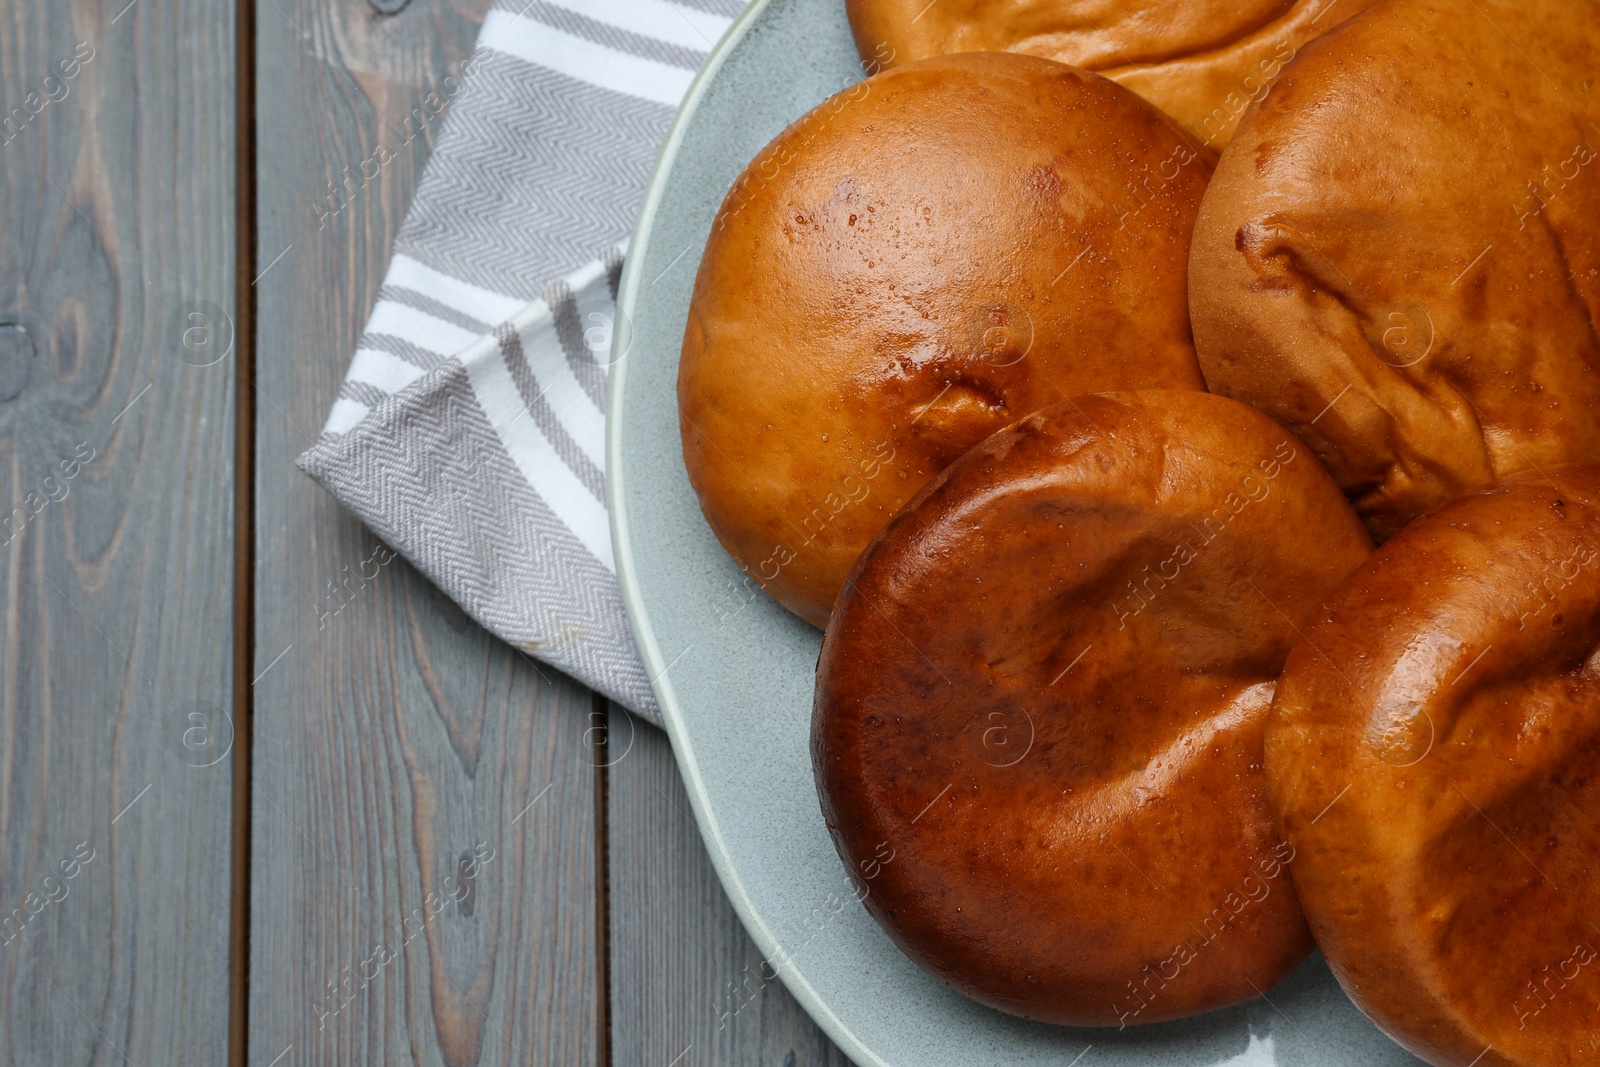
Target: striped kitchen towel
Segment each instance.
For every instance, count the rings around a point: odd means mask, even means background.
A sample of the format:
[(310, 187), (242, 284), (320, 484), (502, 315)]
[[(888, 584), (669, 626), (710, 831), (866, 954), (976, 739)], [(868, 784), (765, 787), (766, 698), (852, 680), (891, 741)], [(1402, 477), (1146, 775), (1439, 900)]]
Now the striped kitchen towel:
[(386, 278), (324, 429), (297, 463), (491, 632), (653, 721), (660, 717), (627, 623), (614, 570), (604, 491), (604, 391), (621, 257), (660, 143), (694, 74), (742, 6), (741, 0), (501, 0), (487, 15), (475, 50), (456, 79), (445, 79), (451, 107), (395, 245)]

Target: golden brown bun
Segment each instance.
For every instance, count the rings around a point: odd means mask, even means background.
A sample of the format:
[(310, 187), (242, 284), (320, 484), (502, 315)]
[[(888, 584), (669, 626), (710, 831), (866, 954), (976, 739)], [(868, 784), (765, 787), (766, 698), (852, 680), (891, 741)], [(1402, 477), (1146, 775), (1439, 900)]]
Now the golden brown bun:
[(1319, 945), (1348, 994), (1390, 1036), (1433, 1064), (1487, 1067), (1575, 1067), (1600, 1062), (1600, 758), (1600, 468), (1584, 465), (1523, 474), (1419, 518), (1379, 550), (1322, 611), (1288, 661), (1274, 702), (1266, 742), (1266, 767), (1282, 831), (1297, 852), (1291, 872)]
[(1260, 412), (1203, 392), (1154, 391), (1081, 397), (1024, 420), (961, 457), (885, 530), (855, 569), (822, 647), (812, 730), (813, 761), (825, 820), (869, 910), (907, 954), (947, 984), (991, 1006), (1025, 1017), (1064, 1024), (1118, 1026), (1169, 1019), (1252, 998), (1279, 979), (1311, 947), (1266, 800), (1261, 734), (1275, 679), (1297, 630), (1371, 549), (1349, 504), (1307, 450)]
[(846, 9), (860, 56), (869, 71), (935, 55), (973, 51), (1007, 51), (1036, 55), (1095, 71), (1133, 90), (1175, 118), (1198, 140), (1218, 150), (1227, 144), (1248, 106), (1265, 96), (1274, 78), (1306, 43), (1362, 10), (1371, 0), (933, 0), (846, 0)]
[(751, 164), (730, 193), (709, 237), (688, 316), (678, 383), (685, 465), (711, 527), (732, 556), (790, 611), (824, 626), (844, 577), (868, 541), (927, 480), (965, 450), (1016, 419), (1068, 396), (1108, 389), (1203, 386), (1187, 326), (1187, 240), (1210, 167), (1199, 151), (1150, 106), (1108, 81), (1036, 57), (981, 53), (939, 58), (879, 75), (831, 99), (785, 131)]
[(1375, 535), (1385, 538), (1428, 508), (1520, 469), (1600, 457), (1600, 345), (1594, 332), (1600, 277), (1600, 3), (1583, 0), (1384, 0), (1304, 50), (1224, 153), (1202, 208), (1190, 273), (1195, 336), (1209, 386), (1267, 411), (1305, 440), (1334, 473)]

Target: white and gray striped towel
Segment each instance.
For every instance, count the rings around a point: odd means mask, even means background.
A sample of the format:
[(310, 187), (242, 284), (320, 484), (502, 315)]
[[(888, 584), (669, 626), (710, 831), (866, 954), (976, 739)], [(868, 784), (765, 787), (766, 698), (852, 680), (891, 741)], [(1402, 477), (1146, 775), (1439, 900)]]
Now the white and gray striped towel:
[(741, 0), (501, 0), (488, 14), (394, 249), (384, 284), (323, 431), (298, 464), (491, 632), (655, 722), (660, 717), (625, 617), (614, 570), (604, 492), (604, 392), (620, 260), (661, 140), (696, 70), (742, 7)]

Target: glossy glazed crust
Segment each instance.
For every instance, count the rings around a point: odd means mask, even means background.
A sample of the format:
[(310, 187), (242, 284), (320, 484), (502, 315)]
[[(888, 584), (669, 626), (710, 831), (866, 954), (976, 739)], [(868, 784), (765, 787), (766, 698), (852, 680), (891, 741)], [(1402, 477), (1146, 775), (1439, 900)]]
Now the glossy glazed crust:
[(1530, 472), (1423, 516), (1382, 547), (1325, 608), (1289, 659), (1273, 706), (1266, 743), (1268, 779), (1283, 833), (1296, 850), (1292, 873), (1320, 948), (1351, 998), (1392, 1037), (1432, 1064), (1562, 1067), (1600, 1064), (1600, 928), (1600, 734), (1600, 468), (1589, 466)]
[(869, 71), (935, 55), (972, 51), (1010, 51), (1040, 56), (1098, 72), (1140, 94), (1177, 120), (1198, 141), (1218, 151), (1228, 143), (1242, 115), (1265, 94), (1277, 75), (1306, 43), (1362, 10), (1371, 0), (1133, 0), (936, 0), (845, 0), (857, 49)]
[(1264, 409), (1300, 435), (1329, 466), (1377, 537), (1387, 537), (1424, 510), (1520, 469), (1600, 458), (1600, 345), (1594, 332), (1600, 289), (1600, 6), (1588, 0), (1474, 0), (1475, 8), (1449, 0), (1384, 0), (1304, 50), (1225, 152), (1204, 202), (1192, 252), (1191, 295), (1196, 340), (1210, 388)]
[(1363, 528), (1326, 473), (1285, 431), (1257, 411), (1206, 393), (1155, 391), (1083, 397), (1024, 420), (960, 458), (887, 528), (859, 563), (822, 647), (813, 722), (813, 760), (825, 820), (869, 910), (910, 957), (951, 986), (1004, 1012), (1057, 1023), (1118, 1027), (1182, 1016), (1257, 996), (1310, 949), (1266, 800), (1260, 745), (1272, 685), (1301, 623), (1371, 549)]
[(679, 375), (680, 422), (686, 467), (710, 526), (733, 557), (782, 604), (817, 626), (825, 624), (845, 575), (871, 537), (930, 477), (969, 447), (1022, 416), (1068, 396), (1105, 389), (1202, 386), (1187, 322), (1187, 243), (1210, 163), (1148, 104), (1105, 80), (1033, 57), (986, 54), (947, 57), (886, 72), (831, 99), (780, 135), (744, 172), (712, 228), (689, 311)]

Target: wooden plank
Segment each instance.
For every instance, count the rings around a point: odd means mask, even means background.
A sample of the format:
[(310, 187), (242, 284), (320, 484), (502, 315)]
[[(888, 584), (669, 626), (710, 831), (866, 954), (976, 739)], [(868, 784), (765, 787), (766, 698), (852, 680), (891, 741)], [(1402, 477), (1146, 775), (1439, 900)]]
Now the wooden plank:
[(848, 1067), (849, 1063), (776, 980), (742, 927), (710, 864), (666, 736), (612, 705), (606, 746), (609, 856), (611, 1032), (613, 1063), (684, 1067)]
[[(489, 637), (401, 561), (388, 562), (374, 538), (291, 464), (325, 417), (382, 277), (391, 244), (439, 123), (405, 145), (392, 132), (469, 55), (487, 0), (413, 0), (397, 14), (380, 18), (366, 0), (273, 0), (256, 8), (258, 231), (257, 553), (249, 1062), (259, 1067), (313, 1064), (587, 1065), (598, 1061), (596, 787), (588, 725), (590, 694)], [(329, 219), (317, 213), (347, 165), (356, 173), (382, 142), (397, 154)], [(346, 604), (330, 618), (329, 584), (365, 572), (344, 587)]]
[(233, 619), (235, 364), (228, 351), (235, 305), (234, 144), (234, 6), (231, 0), (147, 0), (134, 7), (77, 0), (12, 0), (0, 8), (0, 332), (0, 599), (0, 1062), (9, 1064), (224, 1063), (228, 1052), (231, 767), (226, 723), (236, 692)]

